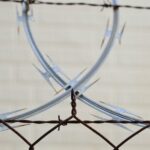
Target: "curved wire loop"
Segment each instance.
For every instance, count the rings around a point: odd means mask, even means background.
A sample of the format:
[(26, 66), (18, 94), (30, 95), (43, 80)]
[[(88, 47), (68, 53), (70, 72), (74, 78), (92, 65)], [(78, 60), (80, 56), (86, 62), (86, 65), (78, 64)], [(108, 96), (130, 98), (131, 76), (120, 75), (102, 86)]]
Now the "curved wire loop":
[[(70, 93), (71, 89), (77, 90), (89, 81), (92, 76), (96, 73), (106, 58), (111, 49), (112, 46), (115, 38), (118, 26), (118, 16), (119, 10), (115, 8), (113, 8), (113, 21), (112, 32), (107, 44), (103, 51), (102, 55), (100, 56), (96, 62), (86, 74), (73, 86), (69, 86), (70, 88), (65, 89), (66, 91), (53, 98), (52, 100), (45, 104), (39, 107), (24, 113), (19, 115), (14, 116), (13, 119), (17, 119), (30, 117), (37, 114), (42, 112), (50, 108), (63, 100), (69, 96), (70, 96)], [(47, 62), (44, 58), (44, 57), (38, 48), (34, 39), (29, 25), (28, 18), (29, 5), (27, 2), (27, 0), (24, 0), (22, 6), (22, 19), (24, 28), (28, 41), (29, 42), (36, 57), (43, 67), (59, 85), (63, 87), (67, 85), (67, 84), (53, 69)], [(108, 115), (109, 113), (113, 114), (115, 113), (109, 112), (109, 110), (90, 99), (81, 94), (78, 98), (81, 101), (93, 108)], [(112, 0), (113, 4), (116, 5), (116, 0)]]
[[(102, 53), (96, 62), (86, 74), (77, 82), (73, 85), (69, 85), (62, 94), (60, 94), (52, 99), (52, 100), (45, 104), (36, 108), (26, 112), (19, 115), (14, 115), (16, 116), (11, 117), (11, 119), (24, 119), (35, 115), (47, 110), (63, 100), (70, 96), (71, 89), (73, 89), (78, 92), (78, 89), (88, 82), (92, 76), (96, 73), (103, 63), (110, 51), (114, 42), (115, 37), (117, 32), (118, 24), (118, 19), (119, 11), (117, 7), (113, 7), (113, 22), (111, 35)], [(65, 87), (67, 84), (63, 78), (59, 76), (55, 70), (50, 66), (49, 65), (40, 51), (37, 46), (30, 29), (28, 18), (29, 5), (28, 0), (24, 0), (22, 4), (22, 20), (25, 32), (29, 43), (36, 57), (47, 73), (49, 73), (51, 76), (60, 86)], [(138, 119), (135, 117), (131, 117), (110, 109), (104, 106), (97, 103), (93, 100), (85, 96), (81, 93), (78, 97), (79, 100), (91, 107), (111, 117), (118, 119), (133, 121)], [(115, 4), (116, 6), (116, 0), (112, 0), (114, 6)]]
[[(36, 57), (45, 70), (59, 85), (63, 87), (66, 91), (60, 95), (56, 97), (46, 104), (27, 112), (20, 115), (15, 116), (14, 119), (25, 118), (30, 117), (48, 109), (60, 102), (69, 96), (72, 88), (76, 91), (90, 80), (91, 77), (96, 73), (103, 63), (111, 49), (114, 42), (115, 37), (117, 32), (118, 26), (118, 21), (119, 11), (117, 7), (114, 7), (113, 10), (113, 22), (111, 35), (103, 51), (102, 55), (100, 55), (100, 56), (96, 62), (91, 68), (86, 75), (85, 75), (74, 85), (68, 85), (65, 89), (64, 87), (69, 83), (66, 83), (64, 79), (50, 66), (49, 65), (42, 54), (37, 46), (32, 34), (28, 20), (28, 16), (29, 6), (27, 6), (26, 0), (24, 0), (22, 12), (22, 17), (24, 29), (29, 43)], [(78, 96), (78, 99), (82, 102), (99, 111), (111, 117), (116, 117), (119, 119), (133, 121), (138, 119), (135, 117), (131, 117), (127, 115), (122, 114), (116, 111), (114, 111), (104, 106), (85, 96), (81, 93), (82, 94)], [(116, 5), (116, 0), (112, 0), (113, 5)]]

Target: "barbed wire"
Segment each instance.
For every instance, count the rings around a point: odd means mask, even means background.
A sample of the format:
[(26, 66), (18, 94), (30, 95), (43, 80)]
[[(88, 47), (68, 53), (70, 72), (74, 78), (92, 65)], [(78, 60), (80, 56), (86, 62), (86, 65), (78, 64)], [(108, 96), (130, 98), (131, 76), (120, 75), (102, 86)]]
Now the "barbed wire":
[[(65, 6), (86, 6), (95, 7), (110, 8), (124, 8), (133, 9), (146, 10), (150, 10), (150, 6), (140, 6), (124, 5), (113, 5), (110, 3), (105, 3), (105, 2), (102, 4), (93, 3), (77, 2), (47, 2), (35, 0), (29, 0), (29, 3), (32, 4), (39, 4), (50, 5)], [(0, 2), (9, 2), (22, 3), (22, 1), (18, 0), (0, 0)]]
[[(119, 143), (120, 144), (115, 144), (111, 142), (108, 138), (92, 127), (88, 125), (88, 124), (81, 120), (75, 115), (77, 114), (71, 114), (73, 115), (64, 120), (60, 120), (60, 116), (58, 117), (59, 121), (55, 126), (51, 128), (46, 132), (43, 134), (33, 142), (31, 142), (18, 131), (16, 130), (7, 123), (7, 122), (11, 122), (11, 120), (5, 120), (7, 121), (0, 120), (3, 125), (7, 127), (11, 131), (18, 136), (18, 138), (22, 139), (27, 146), (28, 144), (28, 150), (35, 150), (35, 146), (38, 144), (45, 138), (50, 134), (57, 129), (58, 129), (59, 132), (61, 126), (67, 125), (70, 122), (75, 120), (70, 120), (73, 118), (78, 122), (90, 130), (101, 138), (109, 145), (114, 149), (112, 150), (118, 150), (130, 140), (134, 137), (136, 136), (145, 130), (149, 128), (150, 128), (150, 124), (148, 124), (136, 131), (131, 134), (126, 138)], [(118, 121), (114, 120), (109, 120), (107, 121), (101, 121), (107, 123), (118, 123)], [(46, 122), (42, 121), (34, 121), (31, 123), (47, 123), (47, 120)], [(15, 121), (21, 122), (30, 121), (28, 120), (17, 120)], [(128, 121), (120, 121), (123, 123), (128, 123)], [(136, 123), (135, 121), (132, 122)], [(74, 107), (73, 109), (75, 109)]]
[[(132, 121), (120, 120), (122, 121), (118, 120), (120, 121), (116, 120), (92, 120), (94, 121), (89, 120), (85, 120), (82, 122), (89, 124), (91, 123), (92, 125), (92, 123), (97, 124), (105, 124), (103, 123), (112, 124), (119, 124), (117, 123), (121, 124), (119, 123), (126, 124), (143, 124), (147, 125), (145, 124), (150, 124), (150, 120), (139, 120), (141, 121), (137, 120)], [(60, 123), (61, 119), (55, 120), (46, 120), (48, 121), (44, 120), (46, 121), (42, 120), (14, 120), (8, 119), (10, 120), (5, 120), (6, 123), (20, 123), (35, 124), (56, 124)], [(72, 121), (68, 121), (68, 124), (76, 124), (81, 123), (75, 120), (70, 120)], [(3, 123), (4, 120), (0, 120), (0, 123)], [(59, 116), (58, 118), (60, 118)]]
[[(82, 125), (86, 128), (88, 128), (91, 132), (95, 133), (98, 137), (102, 139), (109, 145), (114, 149), (112, 150), (118, 150), (131, 139), (150, 127), (150, 121), (148, 120), (141, 120), (127, 121), (121, 120), (123, 121), (111, 120), (104, 120), (106, 121), (100, 120), (95, 121), (85, 120), (81, 120), (77, 115), (77, 111), (76, 96), (73, 90), (71, 92), (71, 115), (65, 119), (63, 120), (61, 120), (60, 116), (58, 116), (58, 120), (43, 121), (39, 120), (34, 121), (30, 120), (0, 120), (1, 125), (2, 124), (21, 139), (22, 139), (27, 146), (28, 144), (28, 150), (35, 150), (35, 146), (38, 144), (45, 138), (54, 131), (57, 130), (59, 131), (61, 126), (65, 126), (69, 123), (74, 123), (74, 124), (78, 123)], [(88, 123), (127, 123), (140, 124), (138, 123), (143, 124), (143, 127), (142, 127), (136, 131), (131, 134), (126, 138), (118, 144), (115, 144), (105, 136), (97, 130), (92, 127), (93, 126), (88, 125)], [(39, 137), (34, 142), (30, 142), (26, 137), (10, 125), (10, 123), (30, 123), (41, 124), (50, 123), (54, 123), (55, 125)]]

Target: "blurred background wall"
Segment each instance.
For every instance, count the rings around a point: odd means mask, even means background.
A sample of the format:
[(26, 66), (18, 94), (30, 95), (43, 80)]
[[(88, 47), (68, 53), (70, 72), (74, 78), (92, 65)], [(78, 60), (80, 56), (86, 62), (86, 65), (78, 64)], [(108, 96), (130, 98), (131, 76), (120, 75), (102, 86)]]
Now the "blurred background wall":
[[(149, 115), (150, 79), (150, 73), (149, 69), (150, 65), (150, 19), (150, 11), (146, 10), (140, 10), (126, 9), (122, 8), (120, 11), (120, 21), (119, 30), (126, 22), (126, 26), (121, 45), (119, 45), (117, 39), (110, 54), (100, 70), (92, 80), (96, 79), (100, 76), (100, 81), (84, 93), (97, 101), (102, 101), (122, 107), (146, 119), (150, 119)], [(112, 18), (112, 10), (108, 9), (100, 10), (102, 8), (73, 6), (72, 7), (62, 6), (32, 5), (34, 16), (30, 23), (36, 40), (43, 53), (49, 55), (62, 69), (71, 78), (75, 77), (79, 72), (85, 68), (89, 68), (96, 60), (101, 50), (101, 42), (103, 38), (107, 22), (107, 20)], [(25, 108), (29, 110), (47, 102), (55, 96), (54, 92), (35, 69), (32, 64), (40, 65), (33, 54), (27, 40), (21, 23), (18, 23), (16, 17), (16, 7), (21, 10), (20, 4), (10, 3), (1, 3), (0, 4), (0, 111), (1, 113), (18, 109)], [(112, 149), (101, 139), (80, 125), (70, 125), (61, 128), (60, 132), (56, 131), (43, 140), (41, 143), (36, 146), (36, 150), (44, 150), (51, 149), (55, 150), (62, 149), (83, 149), (90, 150), (103, 149), (108, 150)], [(63, 120), (70, 115), (70, 98), (55, 107), (45, 112), (29, 119), (48, 120), (57, 119), (59, 114)], [(104, 125), (93, 125), (95, 128), (108, 137), (116, 144), (120, 142), (126, 137), (132, 133), (116, 126), (103, 124)], [(26, 150), (27, 146), (10, 131), (0, 132), (0, 149), (7, 150), (18, 149)], [(150, 131), (147, 130), (129, 142), (121, 149), (132, 150), (149, 150), (150, 145), (149, 141)], [(49, 129), (53, 125), (32, 125), (17, 129), (31, 141), (35, 141), (40, 135)], [(102, 116), (104, 115), (86, 106), (78, 101), (78, 115), (83, 119), (96, 119), (91, 114)], [(128, 4), (135, 5), (150, 6), (150, 2), (146, 0), (120, 0), (119, 4)], [(82, 2), (103, 3), (103, 1), (97, 0), (82, 0)], [(131, 130), (135, 131), (140, 128), (130, 125), (128, 126)], [(18, 34), (17, 30), (18, 25), (20, 30)], [(61, 88), (56, 85), (57, 90)], [(63, 3), (69, 1), (62, 0)]]

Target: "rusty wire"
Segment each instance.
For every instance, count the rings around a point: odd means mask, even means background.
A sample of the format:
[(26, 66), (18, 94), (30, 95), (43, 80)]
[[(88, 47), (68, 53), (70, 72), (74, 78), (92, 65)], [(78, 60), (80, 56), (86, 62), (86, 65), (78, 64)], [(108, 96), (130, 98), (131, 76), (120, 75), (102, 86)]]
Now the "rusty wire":
[[(108, 120), (104, 121), (100, 120), (93, 121), (89, 120), (81, 120), (77, 115), (77, 111), (76, 96), (73, 90), (72, 89), (71, 96), (71, 115), (65, 119), (63, 121), (58, 115), (58, 120), (41, 121), (39, 120), (35, 121), (27, 120), (0, 120), (0, 124), (1, 123), (9, 129), (21, 139), (29, 146), (29, 150), (34, 150), (36, 145), (51, 133), (56, 130), (58, 130), (59, 131), (61, 126), (66, 126), (71, 123), (72, 124), (81, 124), (99, 137), (101, 138), (109, 145), (114, 149), (112, 150), (118, 150), (126, 143), (131, 139), (139, 134), (143, 131), (150, 127), (150, 122), (149, 120), (143, 121), (144, 120), (138, 121), (126, 121)], [(133, 133), (117, 145), (116, 145), (113, 143), (106, 137), (98, 131), (89, 125), (91, 123), (97, 124), (106, 123), (112, 123), (135, 124), (145, 124), (145, 126), (144, 126), (135, 132)], [(51, 128), (46, 132), (38, 138), (32, 143), (15, 129), (9, 125), (11, 123), (25, 123), (44, 124), (56, 124), (55, 126)]]
[[(116, 124), (120, 123), (125, 124), (150, 124), (150, 120), (136, 120), (132, 121), (122, 120), (114, 120), (110, 119), (112, 120), (83, 120), (84, 123), (89, 124), (94, 124), (92, 123), (97, 124), (106, 124), (104, 123), (111, 124)], [(40, 120), (21, 120), (17, 119), (19, 120), (13, 120), (9, 119), (4, 121), (7, 123), (20, 123), (35, 124), (56, 124), (60, 122), (58, 118), (58, 120), (46, 120), (48, 121), (44, 120), (46, 121)], [(71, 120), (67, 122), (69, 123), (67, 124), (78, 124), (81, 123), (75, 120)], [(3, 123), (2, 119), (1, 121), (0, 119), (0, 123)]]
[[(115, 8), (122, 8), (133, 9), (146, 10), (150, 10), (150, 6), (140, 6), (124, 5), (112, 5), (111, 3), (105, 2), (102, 4), (93, 3), (77, 2), (52, 2), (54, 1), (48, 2), (36, 0), (29, 0), (29, 3), (32, 4), (39, 4), (50, 5), (65, 6), (86, 6), (95, 7), (110, 8), (114, 7)], [(9, 2), (22, 3), (22, 1), (20, 0), (0, 0), (0, 2)]]

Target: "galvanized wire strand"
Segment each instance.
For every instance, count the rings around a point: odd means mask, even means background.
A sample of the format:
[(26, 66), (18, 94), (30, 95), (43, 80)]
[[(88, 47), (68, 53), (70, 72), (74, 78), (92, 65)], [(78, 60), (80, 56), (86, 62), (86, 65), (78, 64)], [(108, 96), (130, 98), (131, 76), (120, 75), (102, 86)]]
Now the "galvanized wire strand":
[[(24, 20), (23, 22), (25, 30), (26, 31), (29, 42), (33, 50), (36, 55), (36, 56), (46, 71), (52, 75), (50, 76), (56, 80), (56, 82), (60, 83), (60, 85), (64, 85), (65, 82), (53, 71), (47, 63), (44, 58), (37, 46), (32, 35), (28, 21), (27, 14), (27, 12), (25, 11), (23, 11), (24, 16)], [(99, 111), (106, 114), (107, 115), (111, 114), (111, 116), (113, 115), (118, 117), (124, 120), (124, 119), (132, 121), (137, 120), (137, 119), (132, 118), (125, 115), (120, 114), (116, 112), (110, 111), (112, 110), (107, 109), (91, 100), (82, 95), (79, 98), (81, 101)], [(104, 60), (106, 56), (107, 55), (110, 48), (112, 41), (113, 43), (113, 38), (116, 30), (117, 30), (118, 15), (115, 15), (118, 9), (114, 9), (115, 14), (114, 15), (114, 22), (112, 35), (110, 40), (109, 44), (107, 44), (106, 52), (104, 53), (103, 54), (101, 58), (103, 58), (100, 60)], [(26, 119), (24, 118), (36, 114), (34, 113), (39, 111), (39, 108), (36, 109), (12, 118), (10, 119)], [(46, 109), (49, 108), (56, 103), (56, 98), (54, 102), (54, 99), (53, 101), (49, 103), (44, 106), (40, 107), (41, 110), (41, 108), (43, 109), (42, 112), (46, 107)], [(97, 64), (93, 67), (94, 69), (88, 73), (88, 78), (92, 76), (90, 75), (94, 73), (98, 65)], [(97, 60), (99, 61), (98, 63), (102, 64), (103, 61), (101, 61)], [(83, 82), (86, 82), (84, 81), (88, 79), (83, 79), (82, 83)], [(26, 5), (28, 4), (26, 3), (25, 3)], [(57, 101), (58, 103), (58, 100)]]
[[(60, 85), (63, 87), (68, 84), (56, 73), (54, 69), (50, 67), (42, 54), (38, 48), (35, 41), (29, 26), (27, 13), (24, 14), (24, 18), (23, 22), (26, 35), (31, 46), (33, 51), (38, 59), (40, 63), (44, 68), (47, 73)], [(110, 50), (110, 48), (114, 40), (116, 29), (117, 31), (118, 17), (118, 9), (115, 9), (114, 7), (114, 15), (112, 31), (113, 31), (109, 40), (106, 47), (105, 48), (105, 52), (103, 52), (103, 53), (96, 63), (92, 68), (86, 75), (86, 78), (84, 75), (84, 79), (82, 76), (82, 79), (73, 87), (74, 89), (78, 86), (79, 88), (85, 84), (93, 74), (97, 71), (98, 67), (100, 67)], [(115, 112), (100, 105), (92, 100), (88, 98), (83, 95), (78, 96), (79, 100), (93, 108), (109, 116), (116, 116), (119, 118), (129, 120), (136, 120), (135, 118), (127, 117), (129, 116), (125, 115)], [(46, 110), (46, 109), (51, 107), (53, 105), (54, 107), (54, 103), (58, 102), (58, 97), (56, 101), (56, 99), (52, 101), (48, 105), (46, 104), (40, 111)], [(23, 114), (23, 116), (28, 115), (28, 118), (30, 114), (31, 116), (31, 112), (28, 112), (28, 114)], [(34, 114), (33, 111), (36, 112), (34, 111), (38, 112), (39, 111), (39, 107), (38, 109), (32, 111), (32, 115)], [(70, 85), (64, 90), (68, 91), (69, 89), (68, 87), (72, 88)], [(112, 1), (112, 3), (116, 5), (115, 1)], [(21, 119), (22, 116), (18, 116), (20, 117), (16, 119)], [(15, 119), (17, 118), (12, 118)], [(62, 99), (62, 96), (61, 97)]]
[[(40, 4), (49, 5), (64, 6), (82, 6), (97, 7), (110, 8), (114, 7), (115, 8), (122, 8), (133, 9), (146, 10), (150, 10), (150, 6), (138, 6), (128, 5), (129, 4), (125, 5), (118, 4), (120, 5), (116, 4), (118, 5), (113, 5), (109, 3), (110, 4), (106, 3), (101, 4), (93, 3), (77, 2), (47, 2), (35, 0), (29, 0), (29, 3), (32, 4)], [(22, 1), (18, 0), (0, 0), (0, 2), (9, 2), (22, 3)]]
[[(114, 14), (113, 15), (113, 22), (112, 33), (106, 46), (102, 54), (96, 62), (94, 66), (89, 70), (87, 74), (78, 81), (74, 86), (70, 86), (70, 88), (66, 89), (65, 93), (63, 93), (59, 95), (52, 100), (47, 103), (32, 110), (16, 116), (10, 119), (24, 119), (32, 116), (46, 110), (55, 105), (59, 102), (63, 100), (70, 95), (71, 88), (75, 88), (76, 89), (81, 87), (81, 83), (82, 85), (86, 82), (95, 74), (98, 69), (102, 64), (104, 61), (104, 60), (109, 52), (114, 41), (114, 38), (117, 31), (118, 25), (118, 9), (113, 9)], [(29, 9), (28, 5), (27, 0), (24, 0), (24, 2), (22, 5), (22, 20), (26, 35), (30, 45), (31, 46), (33, 51), (41, 65), (42, 65), (46, 72), (49, 73), (54, 80), (63, 87), (66, 85), (67, 85), (67, 83), (65, 84), (64, 80), (59, 76), (57, 74), (49, 65), (38, 48), (34, 39), (31, 32), (28, 20), (28, 16), (27, 13)], [(86, 98), (85, 100), (81, 100), (85, 103), (91, 107), (95, 108), (96, 107), (94, 102)], [(113, 4), (116, 4), (115, 0), (112, 0)], [(99, 109), (98, 107), (97, 109)]]

